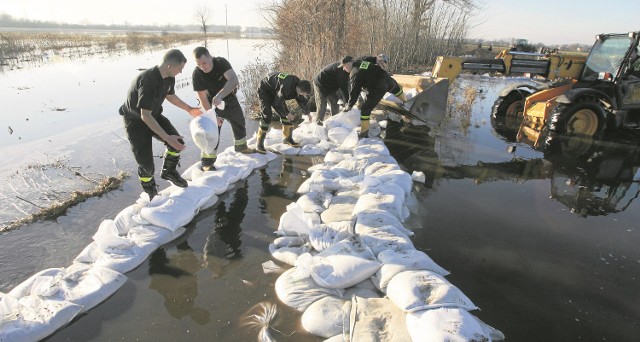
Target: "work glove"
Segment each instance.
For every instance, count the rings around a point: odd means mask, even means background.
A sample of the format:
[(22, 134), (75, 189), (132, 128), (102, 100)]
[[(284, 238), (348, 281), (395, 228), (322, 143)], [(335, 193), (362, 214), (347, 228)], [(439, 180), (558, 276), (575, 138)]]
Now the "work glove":
[(352, 107), (353, 106), (347, 105), (349, 106), (344, 107), (342, 111), (344, 112), (348, 112), (351, 111)]

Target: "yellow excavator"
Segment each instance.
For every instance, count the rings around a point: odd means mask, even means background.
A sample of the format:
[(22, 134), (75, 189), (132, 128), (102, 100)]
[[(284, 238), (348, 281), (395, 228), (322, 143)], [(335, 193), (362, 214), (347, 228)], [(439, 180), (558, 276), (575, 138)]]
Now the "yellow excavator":
[[(396, 74), (394, 78), (405, 89), (416, 89), (419, 93), (407, 102), (404, 107), (414, 117), (423, 122), (434, 123), (440, 122), (446, 113), (447, 100), (449, 84), (462, 73), (487, 73), (503, 75), (527, 75), (540, 78), (545, 81), (550, 81), (569, 78), (577, 78), (582, 70), (587, 56), (585, 53), (561, 53), (557, 52), (544, 54), (503, 50), (494, 58), (461, 57), (439, 56), (429, 76)], [(383, 108), (393, 110), (394, 105), (386, 101), (382, 103)]]

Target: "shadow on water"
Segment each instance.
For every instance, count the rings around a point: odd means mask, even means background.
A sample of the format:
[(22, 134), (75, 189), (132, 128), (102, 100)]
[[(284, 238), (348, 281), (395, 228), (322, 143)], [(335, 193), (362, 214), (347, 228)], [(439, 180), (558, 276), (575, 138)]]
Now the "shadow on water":
[[(477, 127), (477, 131), (491, 129), (501, 141), (502, 151), (491, 151), (492, 158), (504, 160), (456, 165), (444, 163), (442, 156), (453, 152), (438, 147), (443, 145), (427, 127), (408, 126), (390, 122), (384, 139), (392, 154), (408, 171), (423, 171), (426, 177), (425, 184), (415, 185), (418, 208), (406, 224), (417, 228), (413, 244), (453, 273), (447, 279), (463, 290), (483, 310), (474, 313), (486, 322), (503, 331), (510, 341), (559, 341), (580, 340), (637, 341), (640, 337), (640, 307), (632, 303), (640, 302), (638, 287), (640, 263), (638, 224), (640, 217), (637, 198), (639, 194), (640, 137), (626, 132), (615, 132), (598, 141), (555, 136), (545, 150), (527, 159), (518, 154), (532, 148), (525, 143), (515, 143), (513, 132), (506, 127), (507, 136), (501, 134), (505, 127)], [(454, 134), (439, 134), (439, 139), (461, 139)], [(473, 147), (467, 146), (467, 151), (473, 156)]]

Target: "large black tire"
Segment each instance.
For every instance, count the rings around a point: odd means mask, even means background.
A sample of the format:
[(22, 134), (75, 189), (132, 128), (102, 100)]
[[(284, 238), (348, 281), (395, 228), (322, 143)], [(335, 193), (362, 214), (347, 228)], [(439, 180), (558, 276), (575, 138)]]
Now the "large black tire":
[(606, 115), (605, 109), (597, 99), (590, 97), (585, 97), (568, 104), (559, 104), (551, 115), (547, 124), (550, 132), (567, 135), (579, 135), (592, 137), (597, 139), (601, 137), (604, 130)]
[(524, 109), (525, 95), (518, 91), (513, 91), (503, 97), (500, 97), (493, 103), (491, 115), (494, 118), (502, 118), (506, 117), (515, 118), (521, 118)]

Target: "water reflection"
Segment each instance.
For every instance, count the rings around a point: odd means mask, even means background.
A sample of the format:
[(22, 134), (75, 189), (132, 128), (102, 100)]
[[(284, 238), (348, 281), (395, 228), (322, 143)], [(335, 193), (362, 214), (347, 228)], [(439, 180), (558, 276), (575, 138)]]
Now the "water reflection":
[[(246, 181), (235, 190), (228, 208), (226, 201), (221, 200), (214, 209), (215, 223), (205, 241), (201, 255), (190, 246), (187, 238), (177, 244), (174, 249), (160, 248), (151, 255), (149, 262), (150, 288), (157, 291), (164, 299), (164, 305), (171, 316), (177, 319), (188, 317), (201, 326), (210, 322), (210, 312), (197, 304), (198, 290), (198, 274), (202, 275), (201, 270), (206, 269), (210, 271), (213, 279), (223, 277), (229, 270), (230, 266), (238, 262), (228, 261), (242, 258), (241, 243), (242, 224), (248, 201), (248, 187)], [(202, 218), (200, 222), (205, 222), (207, 218)]]
[[(463, 165), (449, 166), (440, 165), (438, 156), (434, 149), (435, 139), (428, 136), (428, 128), (407, 126), (391, 122), (386, 133), (385, 141), (395, 157), (411, 170), (419, 170), (424, 172), (426, 177), (425, 188), (433, 188), (437, 179), (473, 179), (476, 184), (499, 181), (509, 181), (516, 183), (544, 179), (550, 179), (549, 197), (563, 204), (574, 213), (583, 217), (603, 215), (624, 211), (640, 195), (640, 180), (635, 179), (640, 163), (640, 136), (622, 132), (609, 133), (600, 140), (594, 142), (591, 138), (554, 136), (547, 139), (545, 151), (542, 158), (525, 159), (514, 156), (509, 161), (488, 163), (480, 161), (473, 165)], [(514, 137), (513, 130), (507, 129), (507, 141)], [(505, 126), (500, 126), (496, 131), (500, 134)]]
[(196, 298), (198, 295), (197, 276), (197, 272), (201, 267), (198, 259), (186, 240), (176, 246), (177, 252), (168, 257), (165, 248), (160, 248), (151, 255), (149, 262), (149, 274), (151, 277), (149, 288), (156, 290), (164, 299), (164, 305), (171, 316), (177, 319), (181, 319), (185, 317), (189, 317), (200, 326), (209, 323), (210, 317), (209, 311), (196, 305)]

